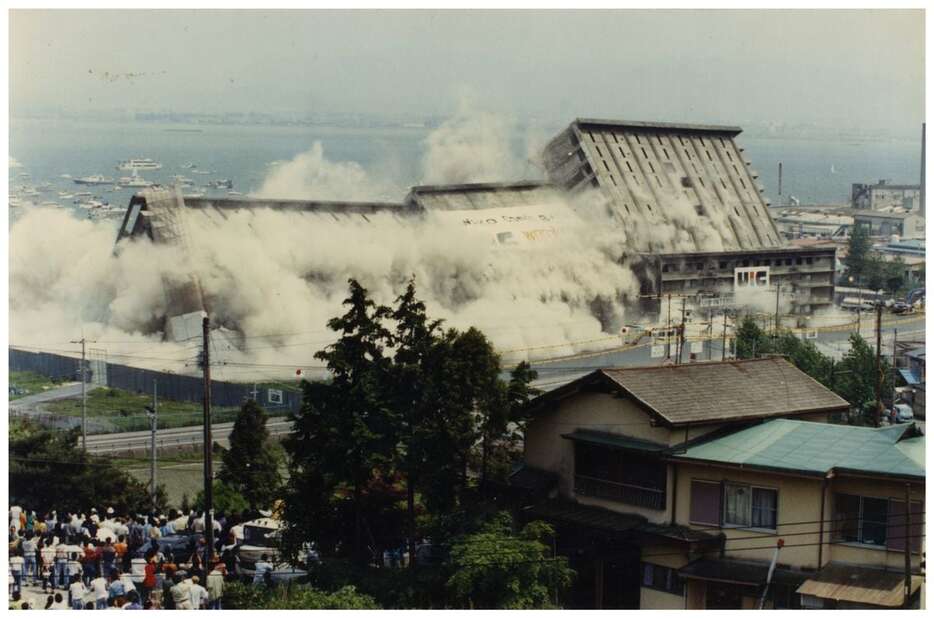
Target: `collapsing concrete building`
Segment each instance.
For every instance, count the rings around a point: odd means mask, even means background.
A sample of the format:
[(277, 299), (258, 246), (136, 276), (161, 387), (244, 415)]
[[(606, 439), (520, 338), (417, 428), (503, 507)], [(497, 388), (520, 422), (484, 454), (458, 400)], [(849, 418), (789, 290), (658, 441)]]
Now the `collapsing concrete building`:
[[(224, 199), (184, 197), (175, 190), (149, 189), (132, 198), (116, 241), (142, 235), (156, 242), (187, 247), (184, 219), (220, 224), (236, 212), (264, 209), (299, 214), (296, 225), (323, 226), (369, 223), (373, 217), (389, 217), (403, 222), (431, 218), (434, 225), (458, 227), (508, 251), (511, 246), (537, 245), (559, 235), (566, 224), (610, 227), (619, 240), (611, 260), (627, 264), (638, 277), (642, 301), (630, 297), (622, 300), (641, 314), (658, 314), (661, 296), (672, 294), (695, 296), (728, 296), (739, 288), (765, 288), (780, 282), (783, 300), (790, 300), (793, 311), (805, 314), (833, 303), (834, 248), (788, 248), (771, 218), (756, 176), (733, 139), (742, 131), (734, 127), (589, 120), (577, 120), (546, 145), (543, 157), (549, 181), (426, 186), (415, 186), (401, 202), (337, 202), (255, 199)], [(167, 314), (164, 336), (177, 341), (195, 336), (208, 306), (195, 275), (187, 282), (166, 282)], [(605, 330), (613, 325), (600, 317)]]
[[(639, 267), (643, 294), (649, 297), (669, 294), (718, 296), (744, 286), (762, 287), (780, 284), (796, 313), (808, 314), (833, 302), (835, 248), (801, 250), (787, 247), (769, 213), (758, 178), (734, 138), (742, 131), (739, 127), (578, 119), (546, 145), (543, 157), (549, 180), (572, 194), (591, 193), (598, 197), (589, 201), (607, 209), (627, 236), (627, 248), (643, 257)], [(657, 299), (643, 305), (659, 307)]]

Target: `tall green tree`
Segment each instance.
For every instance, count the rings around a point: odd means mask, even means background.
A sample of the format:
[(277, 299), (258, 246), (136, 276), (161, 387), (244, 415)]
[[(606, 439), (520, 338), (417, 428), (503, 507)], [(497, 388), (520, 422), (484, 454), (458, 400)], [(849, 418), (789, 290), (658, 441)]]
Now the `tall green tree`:
[(279, 469), (281, 462), (278, 451), (272, 441), (267, 428), (268, 414), (253, 400), (248, 400), (241, 408), (236, 419), (229, 440), (231, 446), (222, 453), (222, 464), (218, 476), (219, 480), (244, 497), (252, 509), (269, 509), (279, 494), (282, 481)]
[(869, 257), (871, 248), (871, 244), (867, 227), (862, 225), (854, 225), (848, 243), (848, 252), (844, 260), (847, 271), (847, 275), (854, 277), (854, 282), (862, 279), (865, 275), (866, 262)]
[(451, 561), (454, 571), (447, 584), (454, 603), (461, 608), (506, 609), (540, 609), (557, 608), (556, 602), (571, 584), (575, 574), (568, 566), (566, 557), (552, 556), (550, 543), (555, 534), (551, 526), (538, 521), (530, 523), (517, 532), (513, 531), (512, 520), (508, 513), (500, 513), (478, 531), (458, 539), (451, 548)]
[[(326, 494), (342, 486), (351, 488), (354, 513), (353, 554), (358, 561), (365, 561), (363, 495), (376, 471), (384, 470), (393, 457), (394, 437), (393, 419), (388, 408), (386, 389), (390, 360), (384, 353), (391, 335), (383, 323), (391, 311), (371, 300), (366, 289), (353, 279), (349, 281), (349, 297), (342, 303), (347, 309), (344, 315), (330, 319), (327, 326), (338, 334), (337, 341), (315, 355), (325, 362), (331, 376), (330, 382), (304, 383), (305, 399), (286, 447), (294, 459), (298, 482), (320, 499), (315, 501), (312, 508), (319, 511), (328, 509), (330, 498)], [(289, 514), (294, 522), (307, 523), (308, 512), (295, 505), (302, 498), (296, 492), (289, 492), (292, 508)]]
[(391, 339), (395, 352), (389, 382), (396, 429), (396, 453), (398, 465), (406, 477), (406, 523), (411, 568), (416, 566), (416, 492), (421, 483), (420, 472), (426, 465), (427, 448), (432, 438), (428, 422), (433, 414), (444, 403), (439, 400), (443, 391), (431, 382), (434, 376), (432, 366), (437, 356), (437, 346), (441, 331), (441, 320), (428, 320), (424, 303), (417, 298), (414, 279), (409, 282), (404, 293), (398, 297), (391, 316), (396, 325)]

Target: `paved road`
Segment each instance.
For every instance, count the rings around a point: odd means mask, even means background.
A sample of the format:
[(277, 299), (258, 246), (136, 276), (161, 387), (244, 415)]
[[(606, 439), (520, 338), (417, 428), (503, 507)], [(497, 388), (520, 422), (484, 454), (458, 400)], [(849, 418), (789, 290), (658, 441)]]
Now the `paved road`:
[[(10, 401), (9, 406), (10, 415), (36, 418), (43, 424), (66, 429), (81, 426), (81, 417), (62, 415), (56, 415), (48, 411), (43, 405), (55, 401), (80, 397), (81, 391), (81, 382), (74, 382), (15, 400)], [(105, 420), (97, 420), (88, 418), (88, 432), (106, 431), (110, 426)], [(97, 386), (88, 384), (88, 390)]]
[(64, 399), (73, 398), (81, 395), (81, 382), (75, 382), (69, 383), (57, 388), (44, 391), (40, 393), (29, 395), (10, 402), (11, 409), (31, 410), (36, 409), (39, 404)]
[[(146, 451), (150, 449), (151, 433), (147, 431), (88, 435), (87, 451), (96, 454), (107, 454)], [(201, 426), (188, 426), (190, 427), (171, 428), (158, 430), (156, 438), (157, 448), (168, 448), (203, 445), (203, 431)], [(213, 441), (226, 445), (234, 422), (212, 424)], [(291, 424), (288, 420), (272, 418), (267, 424), (270, 435), (279, 436), (287, 434), (291, 428)]]

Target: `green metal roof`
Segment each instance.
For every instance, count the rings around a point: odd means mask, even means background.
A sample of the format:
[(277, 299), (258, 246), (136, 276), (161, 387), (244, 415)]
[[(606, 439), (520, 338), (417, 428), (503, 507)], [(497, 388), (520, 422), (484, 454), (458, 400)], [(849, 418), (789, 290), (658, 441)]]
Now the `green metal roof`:
[(623, 450), (656, 453), (660, 453), (668, 449), (667, 445), (661, 444), (626, 436), (582, 429), (578, 429), (573, 432), (568, 434), (563, 434), (562, 437), (573, 441), (601, 445)]
[(782, 419), (775, 419), (728, 435), (689, 447), (679, 458), (735, 465), (809, 473), (822, 476), (835, 469), (854, 472), (925, 478), (924, 437), (907, 434), (914, 424), (903, 424), (878, 429)]

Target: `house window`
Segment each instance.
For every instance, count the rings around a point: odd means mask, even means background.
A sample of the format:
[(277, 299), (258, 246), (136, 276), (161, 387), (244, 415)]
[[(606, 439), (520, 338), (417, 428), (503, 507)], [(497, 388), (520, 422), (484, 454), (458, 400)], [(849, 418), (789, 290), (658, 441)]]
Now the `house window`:
[(721, 482), (712, 482), (700, 480), (691, 480), (690, 523), (719, 526), (720, 522), (721, 498)]
[[(900, 550), (904, 549), (906, 519), (904, 513), (904, 502), (886, 499), (844, 494), (836, 494), (834, 498), (834, 527), (836, 541), (848, 542), (887, 547)], [(912, 503), (912, 514), (911, 541), (914, 548), (920, 548), (920, 537), (922, 532), (923, 508), (920, 503)]]
[(665, 463), (655, 458), (636, 453), (579, 442), (575, 444), (575, 493), (584, 496), (592, 496), (610, 499), (629, 504), (654, 509), (665, 509), (667, 478), (667, 467)]
[(664, 592), (680, 596), (684, 595), (684, 585), (682, 580), (675, 569), (654, 564), (648, 563), (642, 563), (642, 586)]
[(726, 526), (748, 527), (775, 530), (777, 523), (777, 491), (773, 489), (759, 488), (741, 484), (727, 483), (724, 489), (724, 500), (723, 521)]
[(852, 542), (873, 545), (884, 545), (886, 540), (886, 531), (888, 504), (886, 499), (873, 498), (842, 494), (836, 494), (835, 499), (835, 529), (839, 541)]

